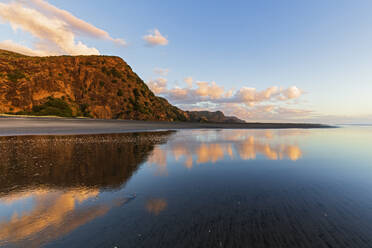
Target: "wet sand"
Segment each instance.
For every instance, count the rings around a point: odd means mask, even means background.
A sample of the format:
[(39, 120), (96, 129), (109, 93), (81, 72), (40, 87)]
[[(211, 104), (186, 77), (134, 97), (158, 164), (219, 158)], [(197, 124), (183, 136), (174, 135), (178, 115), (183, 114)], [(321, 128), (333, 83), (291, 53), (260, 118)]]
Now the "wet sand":
[(259, 248), (269, 247), (280, 248), (372, 248), (372, 207), (371, 154), (366, 147), (372, 147), (372, 128), (342, 128), (344, 129), (310, 130), (182, 130), (176, 132), (160, 132), (84, 135), (60, 135), (0, 137), (0, 247), (54, 247), (119, 247), (134, 248), (143, 247), (186, 248), (190, 247)]
[(0, 136), (29, 135), (47, 135), (84, 134), (96, 134), (115, 133), (138, 132), (145, 131), (168, 130), (193, 129), (274, 129), (297, 128), (330, 128), (331, 126), (319, 124), (299, 123), (212, 123), (201, 123), (179, 122), (144, 121), (124, 120), (108, 120), (86, 119), (53, 118), (41, 117), (0, 117)]

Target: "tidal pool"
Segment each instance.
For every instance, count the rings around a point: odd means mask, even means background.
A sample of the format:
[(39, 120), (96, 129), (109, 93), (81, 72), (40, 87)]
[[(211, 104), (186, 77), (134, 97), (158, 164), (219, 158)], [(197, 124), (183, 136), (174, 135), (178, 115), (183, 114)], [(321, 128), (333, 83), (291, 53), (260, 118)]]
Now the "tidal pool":
[(215, 247), (297, 247), (372, 247), (372, 127), (345, 127), (336, 129), (238, 130), (191, 130), (122, 134), (66, 136), (26, 136), (0, 137), (0, 247)]

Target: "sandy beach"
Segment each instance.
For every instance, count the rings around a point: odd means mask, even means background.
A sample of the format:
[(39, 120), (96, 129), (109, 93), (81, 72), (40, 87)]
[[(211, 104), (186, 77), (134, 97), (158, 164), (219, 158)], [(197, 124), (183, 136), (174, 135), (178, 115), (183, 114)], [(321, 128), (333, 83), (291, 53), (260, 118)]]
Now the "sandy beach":
[(111, 120), (89, 119), (77, 119), (45, 117), (0, 117), (0, 136), (27, 135), (45, 135), (82, 134), (94, 134), (115, 133), (136, 132), (147, 131), (168, 130), (191, 129), (262, 129), (307, 128), (329, 128), (330, 126), (319, 124), (295, 123), (247, 123), (243, 124), (235, 123), (200, 123), (178, 122), (161, 122), (145, 121), (123, 120)]

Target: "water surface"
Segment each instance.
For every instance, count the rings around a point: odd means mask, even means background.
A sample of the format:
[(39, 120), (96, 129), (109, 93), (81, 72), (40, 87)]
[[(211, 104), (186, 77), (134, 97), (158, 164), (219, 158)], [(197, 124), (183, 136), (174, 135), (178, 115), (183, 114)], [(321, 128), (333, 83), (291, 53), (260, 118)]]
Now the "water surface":
[(187, 130), (175, 132), (164, 132), (100, 135), (62, 136), (21, 136), (0, 138), (0, 247), (287, 247), (372, 247), (372, 127), (348, 127), (347, 128), (306, 130), (297, 129), (279, 130)]

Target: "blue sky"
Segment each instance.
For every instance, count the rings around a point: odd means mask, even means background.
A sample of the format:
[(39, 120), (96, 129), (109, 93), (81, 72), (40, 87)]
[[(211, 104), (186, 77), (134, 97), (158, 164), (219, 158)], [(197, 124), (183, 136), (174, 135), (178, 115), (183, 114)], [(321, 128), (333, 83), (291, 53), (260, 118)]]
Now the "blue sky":
[[(50, 4), (67, 11), (76, 17), (105, 31), (112, 37), (125, 39), (127, 45), (123, 47), (107, 40), (75, 33), (75, 40), (97, 49), (99, 53), (120, 56), (147, 82), (154, 87), (165, 86), (166, 89), (158, 90), (159, 95), (163, 95), (173, 103), (187, 109), (221, 109), (228, 114), (236, 114), (248, 120), (271, 121), (319, 121), (332, 123), (361, 122), (366, 123), (372, 121), (372, 51), (372, 1), (344, 1), (340, 0), (304, 1), (291, 0), (239, 1), (143, 1), (123, 1), (117, 0), (91, 1), (49, 0)], [(10, 40), (33, 48), (35, 40), (40, 39), (21, 27), (15, 32), (10, 26), (12, 21), (0, 16), (0, 41)], [(167, 45), (148, 46), (143, 37), (156, 28), (168, 41)], [(240, 91), (243, 87), (256, 89), (255, 100), (249, 100), (249, 104), (242, 103), (247, 99), (247, 91)], [(285, 90), (294, 86), (302, 92), (292, 98), (285, 94)], [(223, 89), (223, 93), (214, 96), (202, 90), (213, 91), (212, 84)], [(269, 87), (278, 86), (272, 97), (261, 97)], [(169, 69), (169, 74), (159, 75), (154, 72), (155, 68)], [(192, 77), (193, 88), (188, 88), (183, 80), (187, 77)], [(172, 89), (184, 89), (181, 99)], [(7, 5), (13, 1), (0, 1)], [(159, 77), (167, 81), (158, 81)], [(278, 100), (280, 94), (284, 100)], [(227, 94), (230, 89), (233, 93)]]

